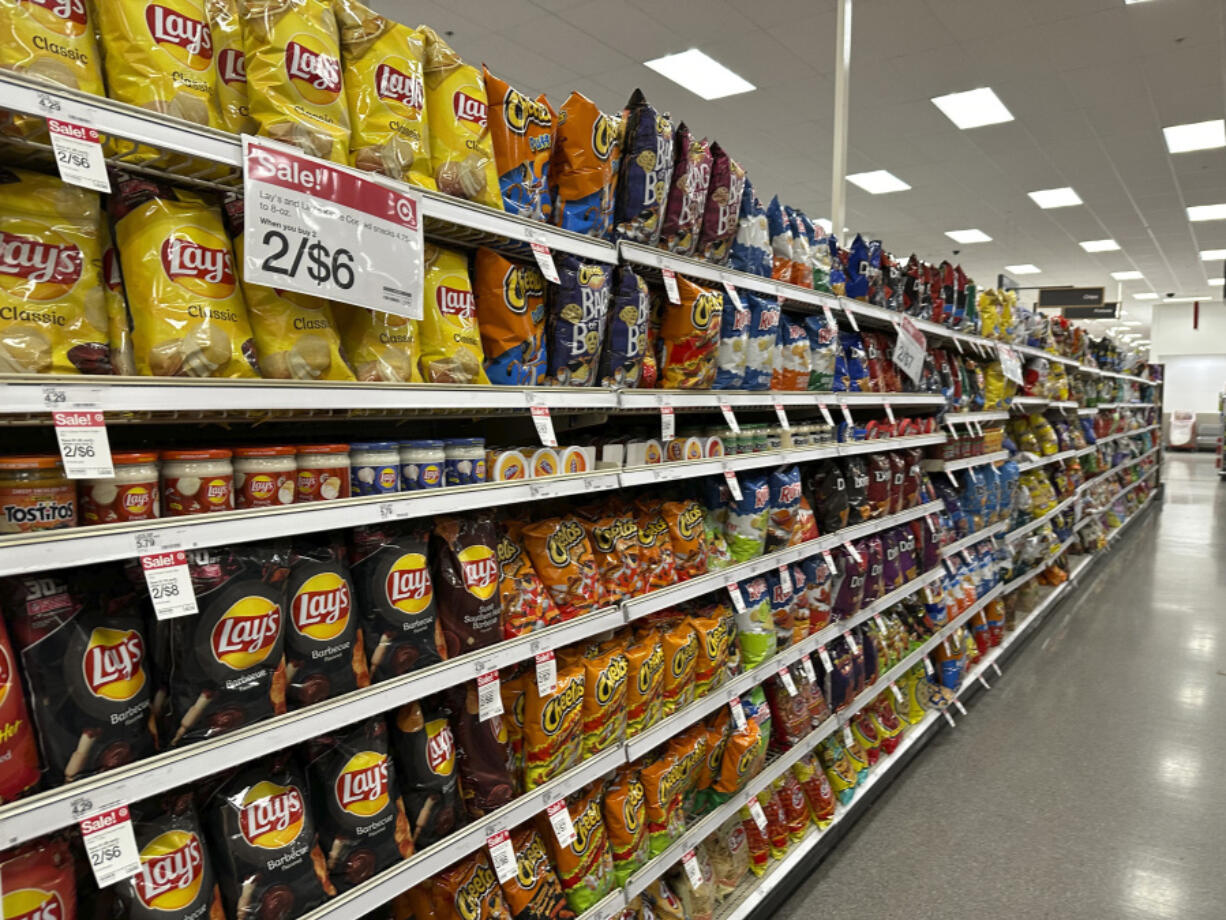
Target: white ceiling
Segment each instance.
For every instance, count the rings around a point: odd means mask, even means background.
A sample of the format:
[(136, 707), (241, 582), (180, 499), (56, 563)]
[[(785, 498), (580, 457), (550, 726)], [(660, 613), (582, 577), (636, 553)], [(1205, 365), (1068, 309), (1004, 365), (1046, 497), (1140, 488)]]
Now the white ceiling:
[[(1032, 285), (1104, 285), (1111, 301), (1118, 290), (1111, 271), (1140, 270), (1147, 280), (1122, 283), (1127, 319), (1149, 322), (1151, 307), (1130, 299), (1132, 292), (1208, 294), (1207, 278), (1221, 275), (1222, 263), (1201, 263), (1199, 250), (1226, 248), (1226, 220), (1190, 224), (1185, 207), (1226, 202), (1226, 149), (1168, 155), (1161, 127), (1226, 116), (1226, 4), (1219, 0), (1161, 0), (1125, 5), (1124, 0), (855, 0), (848, 173), (887, 168), (913, 187), (908, 191), (877, 196), (848, 185), (848, 227), (883, 240), (896, 255), (957, 260), (983, 286), (993, 285), (1006, 264), (1035, 263), (1043, 272), (1019, 280)], [(835, 0), (373, 0), (375, 8), (396, 19), (452, 32), (451, 43), (469, 63), (482, 63), (530, 95), (544, 92), (556, 106), (577, 89), (608, 110), (620, 109), (634, 88), (697, 132), (714, 138), (746, 167), (763, 201), (774, 195), (818, 218), (829, 214)], [(757, 91), (709, 103), (645, 68), (643, 61), (692, 47), (700, 48), (756, 85)], [(1017, 120), (961, 132), (929, 101), (931, 97), (991, 85)], [(1068, 185), (1080, 193), (1084, 206), (1041, 211), (1026, 192)], [(989, 243), (957, 246), (944, 231), (978, 227), (994, 239)], [(1122, 245), (1120, 252), (1087, 254), (1077, 241), (1111, 237)]]

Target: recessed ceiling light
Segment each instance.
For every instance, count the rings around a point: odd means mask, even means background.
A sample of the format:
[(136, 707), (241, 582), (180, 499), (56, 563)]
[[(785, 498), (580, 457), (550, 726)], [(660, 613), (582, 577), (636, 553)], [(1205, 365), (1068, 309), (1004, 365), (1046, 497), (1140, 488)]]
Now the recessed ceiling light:
[(1200, 256), (1203, 262), (1204, 261), (1226, 260), (1226, 249), (1217, 249), (1215, 250), (1206, 250), (1200, 251)]
[(1138, 321), (1124, 321), (1123, 324), (1124, 326), (1133, 327), (1144, 325)]
[(966, 230), (947, 231), (945, 234), (956, 242), (963, 244), (981, 243), (991, 241), (992, 238), (978, 229), (964, 229)]
[(1187, 207), (1188, 220), (1195, 222), (1226, 219), (1226, 204), (1214, 204), (1210, 205)]
[(1063, 187), (1029, 192), (1028, 196), (1042, 209), (1049, 209), (1081, 205), (1083, 201), (1072, 187)]
[(1133, 299), (1140, 300), (1157, 300), (1160, 296), (1156, 293), (1152, 292), (1144, 292), (1142, 293), (1136, 293), (1132, 295)]
[(757, 87), (698, 49), (690, 49), (681, 53), (669, 55), (645, 62), (645, 65), (704, 99), (711, 100), (752, 91)]
[(1014, 117), (992, 89), (985, 87), (969, 91), (949, 94), (933, 98), (931, 101), (958, 127), (964, 130), (981, 126), (1012, 121)]
[(853, 174), (846, 177), (848, 181), (873, 194), (881, 194), (908, 190), (912, 187), (886, 170), (876, 170), (863, 173)]
[(1208, 281), (1209, 285), (1220, 286), (1226, 283), (1226, 278), (1220, 277), (1213, 278), (1209, 278)]
[(1121, 248), (1115, 240), (1111, 239), (1104, 239), (1100, 240), (1081, 241), (1079, 244), (1085, 251), (1093, 253), (1100, 252), (1116, 251)]
[(1006, 270), (1012, 274), (1019, 275), (1023, 275), (1040, 273), (1042, 271), (1034, 264), (1027, 263), (1018, 265), (1009, 265), (1005, 266)]
[(1183, 297), (1167, 297), (1163, 298), (1163, 303), (1174, 303), (1191, 302), (1209, 300), (1209, 296), (1187, 296)]
[(1226, 147), (1226, 120), (1219, 119), (1202, 122), (1182, 124), (1163, 128), (1165, 138), (1169, 153), (1178, 153)]
[(1139, 271), (1130, 270), (1130, 271), (1111, 272), (1111, 277), (1116, 280), (1120, 281), (1139, 280), (1144, 278), (1144, 275)]

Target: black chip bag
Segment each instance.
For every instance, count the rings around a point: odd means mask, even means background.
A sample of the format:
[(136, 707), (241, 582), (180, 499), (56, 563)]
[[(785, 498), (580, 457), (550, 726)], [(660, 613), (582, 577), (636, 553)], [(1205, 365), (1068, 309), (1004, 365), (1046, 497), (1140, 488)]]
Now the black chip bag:
[(293, 540), (287, 591), (288, 621), (285, 633), (285, 648), (288, 708), (295, 710), (369, 685), (370, 679), (363, 636), (359, 626), (353, 585), (344, 546), (335, 538), (307, 536)]
[(712, 163), (697, 252), (698, 256), (719, 265), (725, 264), (729, 259), (732, 243), (737, 231), (740, 204), (746, 178), (745, 169), (731, 159), (716, 141), (710, 147)]
[(872, 508), (869, 498), (870, 479), (867, 462), (863, 456), (851, 456), (842, 460), (846, 489), (848, 512), (848, 524), (852, 525), (869, 520), (872, 516)]
[(227, 916), (233, 920), (261, 920), (301, 916), (317, 907), (336, 892), (328, 878), (312, 812), (309, 806), (306, 783), (287, 750), (237, 770), (212, 793), (207, 804), (207, 822), (212, 853)]
[(452, 726), (461, 781), (461, 794), (467, 814), (473, 820), (483, 817), (509, 803), (515, 794), (512, 772), (513, 761), (504, 719), (498, 716), (483, 720), (479, 716), (479, 699), (475, 682), (469, 682), (465, 686), (452, 688), (449, 694)]
[(847, 526), (849, 517), (849, 505), (847, 479), (840, 464), (834, 460), (823, 460), (818, 463), (809, 481), (809, 485), (813, 498), (813, 506), (822, 534), (832, 533)]
[(624, 131), (621, 153), (622, 157), (615, 199), (615, 237), (652, 246), (658, 244), (662, 223), (662, 214), (672, 173), (674, 148), (673, 126), (667, 114), (661, 113), (648, 103), (640, 89), (635, 89), (623, 113)]
[(612, 288), (612, 268), (603, 264), (583, 262), (571, 255), (563, 254), (555, 258), (560, 284), (550, 286), (546, 333), (549, 381), (559, 385), (572, 386), (590, 386), (595, 384), (600, 364), (600, 356)]
[(356, 527), (351, 531), (349, 548), (352, 577), (361, 614), (365, 646), (368, 651), (371, 681), (375, 682), (433, 665), (442, 660), (442, 636), (437, 623), (434, 588), (428, 565), (428, 533), (419, 527), (404, 528), (380, 525)]
[(0, 583), (0, 602), (7, 614), (29, 692), (29, 704), (48, 776), (53, 784), (75, 780), (140, 759), (156, 751), (156, 740), (150, 728), (150, 708), (153, 695), (152, 640), (144, 601), (114, 566), (2, 579)]
[(414, 849), (421, 849), (439, 841), (466, 823), (461, 803), (456, 768), (456, 745), (445, 711), (434, 698), (408, 703), (388, 717), (404, 805), (409, 822)]
[(446, 645), (446, 656), (450, 658), (486, 647), (501, 640), (501, 598), (499, 593), (500, 573), (497, 549), (500, 534), (490, 511), (481, 511), (469, 516), (441, 516), (436, 518), (431, 543), (431, 556), (436, 576), (437, 616)]
[(413, 854), (410, 830), (389, 749), (388, 727), (381, 717), (308, 741), (306, 747), (314, 813), (319, 824), (320, 843), (325, 855), (328, 878), (337, 891), (348, 890)]
[(648, 288), (645, 281), (628, 266), (622, 265), (616, 271), (613, 306), (608, 317), (605, 343), (600, 356), (600, 383), (605, 386), (638, 387), (641, 381), (646, 350), (648, 324), (651, 306)]

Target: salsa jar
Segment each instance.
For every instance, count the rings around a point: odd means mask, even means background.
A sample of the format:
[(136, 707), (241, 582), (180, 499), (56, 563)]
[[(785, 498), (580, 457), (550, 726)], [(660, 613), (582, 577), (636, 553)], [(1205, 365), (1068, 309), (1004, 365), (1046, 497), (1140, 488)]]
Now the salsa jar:
[(77, 485), (67, 478), (59, 457), (51, 455), (0, 456), (0, 533), (20, 533), (72, 527), (78, 523)]
[(346, 444), (324, 444), (320, 445), (298, 445), (297, 450), (297, 465), (296, 502), (304, 503), (350, 497), (350, 446)]
[(151, 520), (160, 517), (158, 453), (153, 451), (115, 452), (112, 457), (115, 476), (111, 478), (82, 480), (79, 484), (80, 513), (82, 524), (97, 524)]
[(236, 507), (243, 509), (284, 506), (294, 503), (297, 473), (296, 449), (292, 446), (236, 447), (233, 460)]
[(232, 453), (229, 449), (198, 449), (194, 450), (171, 450), (162, 453), (162, 495), (166, 516), (172, 517), (234, 510), (234, 499)]

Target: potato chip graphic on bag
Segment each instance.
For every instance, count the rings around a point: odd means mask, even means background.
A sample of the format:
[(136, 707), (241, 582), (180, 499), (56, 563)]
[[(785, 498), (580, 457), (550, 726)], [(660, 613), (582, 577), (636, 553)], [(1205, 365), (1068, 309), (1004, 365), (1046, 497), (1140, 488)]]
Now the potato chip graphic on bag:
[(552, 202), (549, 185), (550, 162), (553, 148), (555, 121), (554, 112), (543, 95), (533, 100), (492, 74), (487, 67), (483, 69), (489, 109), (488, 118), (503, 205), (507, 212), (531, 219), (549, 221), (552, 210)]
[(340, 331), (344, 352), (359, 381), (421, 382), (419, 367), (420, 347), (418, 322), (405, 317), (337, 302), (331, 305)]
[(96, 193), (62, 183), (59, 179), (22, 170), (0, 168), (0, 373), (112, 373), (106, 291), (101, 279), (101, 207)]
[(333, 5), (339, 25), (343, 76), (352, 130), (350, 158), (356, 168), (377, 172), (414, 185), (434, 189), (423, 75), (424, 39), (422, 33), (377, 14), (356, 0), (339, 0)]
[(113, 99), (210, 127), (221, 128), (223, 124), (215, 95), (217, 70), (216, 50), (204, 0), (108, 0), (94, 4), (102, 45), (108, 94)]
[(206, 11), (212, 32), (216, 61), (216, 95), (223, 127), (234, 134), (257, 134), (259, 124), (250, 116), (246, 70), (245, 50), (237, 0), (207, 0)]
[(251, 116), (259, 125), (259, 134), (297, 147), (309, 155), (349, 165), (350, 126), (349, 111), (343, 84), (338, 26), (329, 0), (239, 0)]
[(552, 222), (563, 229), (602, 239), (608, 239), (613, 229), (615, 196), (621, 145), (622, 121), (620, 115), (607, 115), (581, 93), (572, 92), (559, 111), (550, 179), (553, 204)]
[(425, 54), (423, 63), (426, 97), (426, 111), (429, 122), (430, 157), (439, 191), (502, 210), (503, 206), (488, 123), (488, 100), (481, 71), (465, 63), (434, 30), (421, 25), (418, 30), (425, 38)]
[(254, 341), (232, 253), (219, 209), (204, 197), (142, 179), (122, 179), (112, 203), (116, 220), (115, 231), (133, 322), (133, 341), (137, 370), (142, 375), (204, 377), (259, 377)]
[(421, 352), (419, 361), (422, 379), (428, 383), (489, 384), (483, 366), (483, 354), (477, 321), (475, 301), (469, 276), (467, 255), (461, 251), (427, 244), (424, 249), (425, 275), (423, 317), (419, 324)]

